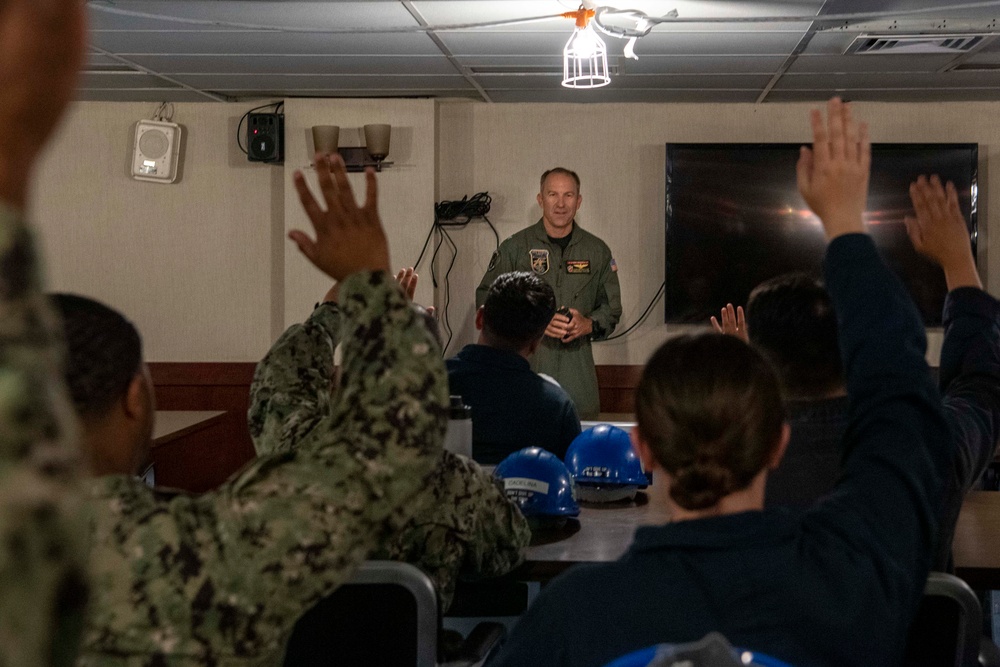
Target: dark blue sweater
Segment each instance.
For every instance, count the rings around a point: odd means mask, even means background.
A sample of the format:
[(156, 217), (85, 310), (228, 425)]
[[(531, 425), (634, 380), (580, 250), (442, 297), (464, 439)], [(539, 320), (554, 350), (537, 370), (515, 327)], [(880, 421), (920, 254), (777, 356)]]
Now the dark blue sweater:
[[(940, 388), (943, 394), (944, 413), (952, 434), (953, 465), (949, 468), (941, 498), (939, 537), (932, 562), (932, 570), (951, 571), (951, 544), (964, 497), (993, 459), (1000, 430), (1000, 302), (979, 288), (963, 287), (952, 291), (946, 297), (943, 314), (944, 334), (940, 363)], [(848, 402), (846, 398), (792, 401), (787, 407), (792, 431), (788, 449), (778, 469), (768, 474), (766, 504), (799, 507), (810, 505), (834, 487), (841, 468), (841, 438), (848, 425)]]
[(473, 459), (482, 464), (497, 464), (509, 454), (529, 446), (539, 446), (563, 459), (570, 444), (581, 431), (581, 424), (573, 401), (563, 389), (532, 371), (529, 362), (518, 354), (482, 345), (466, 345), (457, 356), (446, 361), (451, 394), (460, 395), (472, 409), (473, 433)]
[(927, 574), (942, 474), (949, 464), (948, 427), (942, 415), (941, 399), (924, 360), (926, 340), (917, 312), (898, 280), (886, 269), (868, 235), (841, 236), (828, 246), (825, 265), (826, 283), (836, 308), (850, 403), (845, 443), (848, 452), (843, 473), (834, 491), (803, 514), (777, 509), (681, 522), (638, 530), (632, 547), (618, 562), (577, 567), (551, 582), (520, 621), (495, 665), (598, 666), (626, 653), (657, 643), (693, 641), (714, 630), (722, 632), (733, 644), (766, 653), (798, 666), (894, 665), (901, 660), (908, 625), (916, 609)]

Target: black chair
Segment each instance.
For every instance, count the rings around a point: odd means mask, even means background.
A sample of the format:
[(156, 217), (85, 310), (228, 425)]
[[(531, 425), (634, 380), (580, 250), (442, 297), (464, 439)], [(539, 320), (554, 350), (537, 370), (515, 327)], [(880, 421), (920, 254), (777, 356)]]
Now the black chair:
[(370, 561), (363, 564), (350, 581), (319, 602), (298, 620), (287, 645), (284, 666), (289, 667), (316, 667), (333, 665), (345, 667), (436, 667), (442, 663), (452, 667), (471, 667), (482, 664), (489, 655), (498, 648), (505, 635), (504, 627), (497, 623), (480, 623), (469, 635), (453, 655), (440, 656), (438, 640), (441, 624), (436, 590), (428, 577), (412, 564), (386, 561)]
[(982, 611), (979, 600), (975, 594), (964, 581), (952, 575), (933, 571), (928, 578), (917, 615), (910, 628), (904, 662), (907, 667), (993, 667), (997, 665), (995, 645), (982, 636)]

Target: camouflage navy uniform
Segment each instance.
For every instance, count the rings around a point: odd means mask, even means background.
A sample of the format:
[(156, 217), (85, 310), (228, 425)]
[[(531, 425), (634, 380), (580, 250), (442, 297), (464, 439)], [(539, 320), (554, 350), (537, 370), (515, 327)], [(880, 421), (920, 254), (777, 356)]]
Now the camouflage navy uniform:
[(17, 214), (0, 204), (0, 665), (36, 666), (72, 664), (80, 635), (85, 597), (86, 536), (73, 413), (61, 381), (59, 328), (42, 295), (39, 272), (30, 233)]
[(303, 433), (294, 452), (286, 451), (260, 457), (214, 492), (196, 496), (152, 490), (131, 477), (113, 476), (94, 480), (92, 489), (97, 507), (91, 563), (95, 589), (80, 665), (148, 665), (251, 666), (280, 664), (287, 639), (299, 615), (346, 580), (386, 534), (409, 518), (413, 501), (439, 457), (447, 416), (447, 379), (435, 345), (389, 274), (361, 272), (344, 280), (341, 291), (345, 320), (346, 384), (308, 433)]
[[(371, 558), (406, 561), (417, 565), (435, 581), (443, 609), (450, 605), (458, 578), (475, 579), (506, 574), (521, 562), (521, 549), (527, 546), (530, 536), (526, 520), (493, 481), (492, 477), (470, 459), (444, 451), (423, 492), (411, 501), (412, 519), (372, 554)], [(336, 306), (328, 303), (319, 306), (305, 323), (288, 329), (258, 366), (251, 391), (250, 428), (258, 454), (291, 451), (329, 411), (333, 370), (333, 350), (342, 337), (342, 321)], [(341, 383), (350, 383), (346, 374)]]

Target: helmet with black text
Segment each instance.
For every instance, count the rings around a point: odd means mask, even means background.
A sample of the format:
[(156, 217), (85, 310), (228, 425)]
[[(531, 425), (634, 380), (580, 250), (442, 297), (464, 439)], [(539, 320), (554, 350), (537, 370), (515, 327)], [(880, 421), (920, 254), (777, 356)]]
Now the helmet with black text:
[(649, 482), (631, 442), (629, 435), (625, 430), (609, 424), (599, 424), (584, 431), (574, 439), (567, 451), (566, 464), (576, 484), (579, 499), (586, 502), (613, 502), (632, 499), (640, 488), (645, 488)]
[(495, 467), (493, 475), (501, 480), (507, 497), (517, 504), (523, 515), (534, 523), (563, 522), (569, 517), (576, 517), (580, 512), (576, 502), (573, 481), (565, 465), (555, 455), (539, 447), (528, 447), (509, 455)]
[(768, 655), (731, 646), (724, 636), (717, 632), (711, 632), (703, 638), (694, 642), (679, 644), (661, 644), (634, 651), (603, 666), (605, 667), (788, 667), (792, 667), (784, 662)]

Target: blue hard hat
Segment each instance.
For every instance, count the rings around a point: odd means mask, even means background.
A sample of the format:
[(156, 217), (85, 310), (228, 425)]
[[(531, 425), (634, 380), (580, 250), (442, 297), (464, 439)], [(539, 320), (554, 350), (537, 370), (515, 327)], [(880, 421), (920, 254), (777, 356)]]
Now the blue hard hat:
[(509, 455), (495, 467), (493, 475), (502, 480), (506, 495), (519, 506), (522, 513), (527, 517), (576, 517), (580, 512), (575, 499), (572, 479), (566, 467), (555, 455), (539, 447), (529, 447)]
[(722, 635), (716, 632), (712, 632), (696, 642), (681, 644), (661, 644), (635, 651), (604, 665), (604, 667), (678, 667), (682, 664), (686, 667), (792, 667), (786, 663), (776, 658), (760, 653), (732, 647)]
[(626, 486), (645, 487), (649, 483), (638, 456), (633, 448), (629, 435), (625, 430), (609, 424), (600, 424), (584, 431), (574, 439), (567, 451), (566, 464), (576, 484), (605, 487)]

